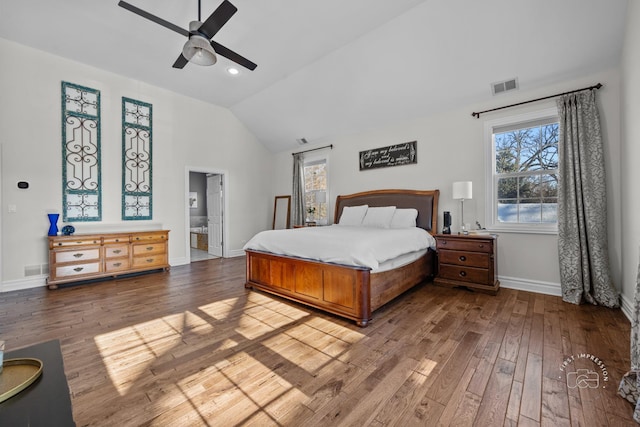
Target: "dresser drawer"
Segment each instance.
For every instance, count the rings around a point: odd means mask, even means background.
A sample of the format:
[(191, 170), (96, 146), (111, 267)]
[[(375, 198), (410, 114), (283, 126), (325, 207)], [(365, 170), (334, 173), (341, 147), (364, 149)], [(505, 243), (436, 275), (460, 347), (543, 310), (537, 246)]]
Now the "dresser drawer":
[(438, 253), (439, 262), (443, 264), (450, 264), (464, 266), (469, 266), (481, 268), (489, 268), (492, 262), (490, 254), (479, 252), (469, 252), (445, 250), (440, 250)]
[(75, 262), (89, 260), (96, 260), (100, 258), (100, 251), (99, 247), (94, 249), (90, 249), (57, 251), (54, 254), (54, 264), (62, 263)]
[(129, 246), (127, 245), (114, 245), (112, 246), (105, 246), (105, 258), (107, 258), (128, 257), (129, 253)]
[(117, 243), (125, 244), (129, 244), (130, 242), (130, 236), (128, 235), (119, 235), (117, 236), (105, 236), (103, 239), (104, 244), (119, 244)]
[(62, 266), (56, 266), (55, 271), (56, 279), (65, 278), (84, 275), (91, 274), (100, 273), (100, 262), (93, 262), (91, 263), (85, 263)]
[(438, 277), (445, 279), (456, 280), (456, 281), (482, 284), (489, 285), (493, 285), (494, 279), (493, 277), (487, 269), (483, 269), (477, 268), (444, 264), (440, 264)]
[(130, 263), (129, 258), (123, 258), (119, 259), (110, 259), (105, 261), (105, 272), (113, 272), (122, 271), (130, 269)]
[(133, 268), (150, 268), (158, 265), (158, 268), (165, 267), (167, 263), (167, 259), (166, 254), (155, 254), (157, 255), (139, 256), (133, 258)]
[(92, 245), (101, 245), (101, 238), (80, 238), (72, 239), (74, 238), (64, 239), (59, 238), (56, 241), (52, 243), (52, 248), (67, 247), (87, 246)]
[(442, 238), (439, 237), (437, 240), (437, 250), (446, 249), (466, 251), (483, 252), (488, 253), (492, 253), (493, 247), (491, 241), (482, 240), (468, 239), (463, 240)]
[(147, 233), (137, 233), (133, 236), (132, 241), (133, 243), (142, 242), (160, 242), (167, 241), (167, 232), (149, 232)]
[(166, 252), (166, 243), (150, 243), (148, 244), (137, 244), (133, 246), (133, 256), (141, 256), (153, 254), (161, 254)]

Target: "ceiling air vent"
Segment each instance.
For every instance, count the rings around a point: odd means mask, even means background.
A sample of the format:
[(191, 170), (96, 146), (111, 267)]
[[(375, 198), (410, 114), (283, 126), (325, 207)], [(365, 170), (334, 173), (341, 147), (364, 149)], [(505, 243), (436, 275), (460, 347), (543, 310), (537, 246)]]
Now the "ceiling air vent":
[(297, 141), (299, 145), (303, 145), (308, 144), (308, 140), (307, 142), (306, 138), (300, 138), (295, 140)]
[(492, 94), (495, 95), (503, 93), (509, 91), (518, 89), (518, 83), (517, 78), (513, 78), (505, 81), (497, 82), (491, 84)]

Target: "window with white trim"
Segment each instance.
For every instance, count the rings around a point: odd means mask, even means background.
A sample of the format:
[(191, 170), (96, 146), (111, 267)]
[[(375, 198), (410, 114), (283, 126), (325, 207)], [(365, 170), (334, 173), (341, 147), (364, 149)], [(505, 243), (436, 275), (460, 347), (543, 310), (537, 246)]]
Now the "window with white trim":
[(305, 200), (305, 218), (307, 222), (315, 222), (323, 225), (328, 223), (328, 213), (327, 172), (327, 157), (317, 158), (305, 159), (304, 166)]
[(490, 197), (487, 204), (487, 221), (490, 229), (506, 231), (539, 232), (557, 232), (558, 156), (559, 121), (556, 108), (550, 108), (537, 112), (488, 122), (485, 129), (490, 153), (490, 167), (487, 174), (487, 186)]

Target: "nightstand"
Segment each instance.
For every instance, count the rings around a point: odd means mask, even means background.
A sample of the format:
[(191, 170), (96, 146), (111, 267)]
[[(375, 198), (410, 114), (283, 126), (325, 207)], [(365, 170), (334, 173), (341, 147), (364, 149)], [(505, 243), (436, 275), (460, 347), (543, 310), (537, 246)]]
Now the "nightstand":
[(453, 287), (462, 286), (495, 295), (499, 288), (499, 281), (497, 277), (497, 235), (449, 235), (439, 234), (435, 236), (437, 243), (438, 271), (434, 284)]

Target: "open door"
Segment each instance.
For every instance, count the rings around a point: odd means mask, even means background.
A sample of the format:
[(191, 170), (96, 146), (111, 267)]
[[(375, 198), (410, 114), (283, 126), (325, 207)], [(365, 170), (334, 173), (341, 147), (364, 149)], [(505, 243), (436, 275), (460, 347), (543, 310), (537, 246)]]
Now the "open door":
[(223, 204), (223, 184), (222, 175), (207, 175), (207, 209), (208, 231), (208, 251), (210, 255), (222, 257), (223, 253)]

